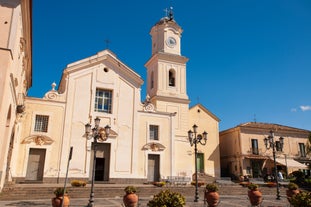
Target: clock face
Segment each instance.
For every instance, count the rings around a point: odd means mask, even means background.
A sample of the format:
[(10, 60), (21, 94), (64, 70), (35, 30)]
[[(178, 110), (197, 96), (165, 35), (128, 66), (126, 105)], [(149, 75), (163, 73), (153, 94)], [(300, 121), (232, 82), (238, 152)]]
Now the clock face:
[(171, 47), (171, 48), (175, 46), (177, 43), (176, 39), (173, 37), (168, 37), (166, 41), (167, 46)]

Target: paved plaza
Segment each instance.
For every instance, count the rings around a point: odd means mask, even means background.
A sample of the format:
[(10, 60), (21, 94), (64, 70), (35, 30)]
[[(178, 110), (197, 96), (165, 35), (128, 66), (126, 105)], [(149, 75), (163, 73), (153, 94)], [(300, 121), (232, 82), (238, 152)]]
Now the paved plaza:
[[(220, 195), (220, 202), (219, 207), (249, 207), (251, 206), (247, 197), (247, 195), (238, 196), (226, 195)], [(3, 207), (51, 207), (51, 201), (49, 198), (44, 200), (10, 201), (0, 201), (0, 206)], [(275, 196), (269, 195), (265, 195), (263, 198), (263, 202), (261, 207), (290, 207), (285, 197), (281, 197), (281, 200), (276, 200)], [(122, 207), (122, 198), (118, 197), (114, 198), (107, 198), (103, 199), (99, 198), (95, 198), (95, 207)], [(204, 203), (202, 197), (198, 203), (193, 202), (193, 197), (186, 197), (186, 207), (208, 207)], [(87, 197), (82, 199), (71, 199), (71, 203), (70, 207), (83, 207), (87, 206), (88, 201)], [(139, 207), (146, 207), (148, 202), (152, 197), (144, 197), (139, 200)]]

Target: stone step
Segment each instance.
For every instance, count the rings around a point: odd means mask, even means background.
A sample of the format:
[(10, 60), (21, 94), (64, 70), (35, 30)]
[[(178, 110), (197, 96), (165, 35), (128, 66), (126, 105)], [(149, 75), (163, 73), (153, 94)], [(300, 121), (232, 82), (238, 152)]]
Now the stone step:
[[(53, 191), (54, 191), (56, 187), (63, 187), (59, 185), (30, 185), (25, 185), (21, 184), (21, 185), (6, 187), (3, 190), (0, 194), (0, 200), (19, 200), (42, 199), (48, 199), (54, 197)], [(134, 185), (138, 190), (137, 194), (141, 197), (151, 197), (156, 194), (162, 190), (166, 190), (168, 189), (173, 191), (178, 192), (185, 196), (193, 196), (195, 193), (195, 187), (190, 185), (180, 186), (169, 186), (158, 187), (151, 185)], [(102, 198), (108, 198), (123, 197), (124, 193), (123, 189), (127, 186), (115, 185), (111, 184), (107, 185), (104, 184), (100, 185), (94, 185), (94, 191), (95, 197)], [(248, 187), (243, 187), (237, 184), (233, 185), (219, 185), (219, 195), (247, 195)], [(91, 186), (87, 185), (86, 187), (73, 187), (67, 186), (68, 194), (71, 198), (87, 198), (90, 196)], [(271, 188), (267, 187), (261, 187), (260, 189), (264, 195), (272, 195), (276, 193), (276, 188), (274, 187)], [(204, 186), (200, 186), (198, 190), (200, 197), (203, 197), (204, 190)], [(285, 195), (286, 188), (280, 187), (281, 195)]]

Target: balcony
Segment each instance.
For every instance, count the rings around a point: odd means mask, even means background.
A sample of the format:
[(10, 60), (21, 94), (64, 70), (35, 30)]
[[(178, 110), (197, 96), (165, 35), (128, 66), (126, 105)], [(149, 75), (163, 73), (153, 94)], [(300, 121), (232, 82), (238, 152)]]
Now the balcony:
[(247, 153), (255, 155), (259, 155), (262, 154), (262, 149), (260, 148), (250, 148), (247, 152)]

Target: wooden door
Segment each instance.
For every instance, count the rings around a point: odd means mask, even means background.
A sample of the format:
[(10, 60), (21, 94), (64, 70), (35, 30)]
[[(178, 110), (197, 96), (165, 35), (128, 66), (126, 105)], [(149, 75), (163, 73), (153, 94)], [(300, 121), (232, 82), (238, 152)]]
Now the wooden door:
[(29, 151), (29, 155), (27, 169), (26, 176), (25, 180), (32, 181), (41, 181), (43, 180), (44, 168), (45, 161), (46, 149), (39, 149), (31, 148)]
[(159, 155), (148, 155), (148, 172), (147, 177), (148, 181), (152, 182), (156, 181), (160, 181), (160, 172), (159, 168), (160, 164), (160, 160)]

